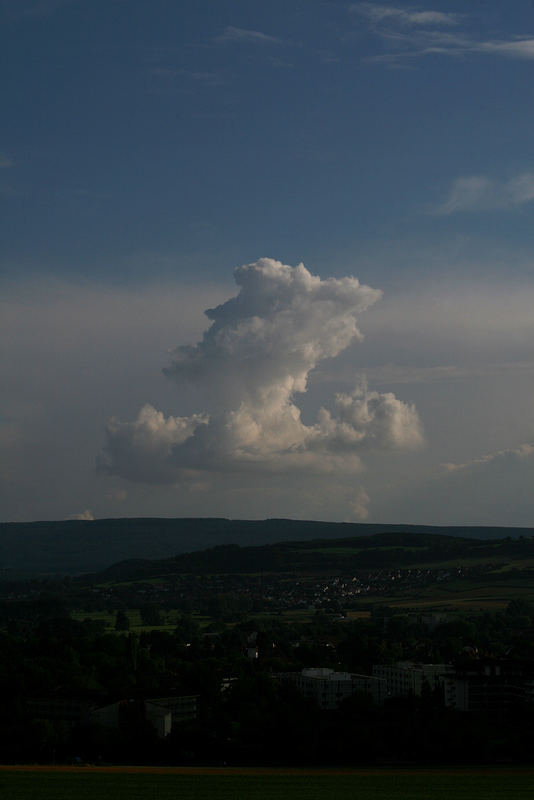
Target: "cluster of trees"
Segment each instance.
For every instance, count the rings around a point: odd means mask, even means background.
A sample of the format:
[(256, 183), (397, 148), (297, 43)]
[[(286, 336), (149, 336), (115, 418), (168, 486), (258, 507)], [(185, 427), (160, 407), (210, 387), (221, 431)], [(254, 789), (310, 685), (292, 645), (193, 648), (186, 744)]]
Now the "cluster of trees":
[(464, 564), (484, 564), (484, 560), (491, 559), (496, 563), (506, 563), (512, 558), (531, 558), (534, 554), (534, 537), (494, 539), (475, 539), (444, 535), (417, 533), (378, 533), (371, 536), (329, 540), (311, 540), (300, 542), (282, 542), (266, 545), (242, 546), (235, 544), (220, 545), (203, 550), (180, 554), (172, 558), (155, 561), (136, 559), (116, 563), (98, 576), (82, 577), (81, 582), (90, 582), (99, 577), (103, 580), (132, 580), (168, 574), (232, 574), (262, 572), (313, 572), (400, 568), (422, 564), (448, 562), (461, 559)]
[[(137, 634), (127, 630), (127, 614), (117, 612), (116, 632), (107, 631), (102, 624), (88, 619), (82, 622), (71, 619), (60, 597), (45, 595), (30, 602), (3, 607), (3, 621), (0, 633), (0, 677), (5, 710), (0, 720), (0, 743), (3, 761), (64, 760), (79, 755), (88, 760), (179, 763), (206, 762), (366, 763), (378, 760), (471, 761), (498, 759), (532, 760), (528, 747), (534, 733), (534, 712), (527, 709), (497, 715), (461, 713), (444, 708), (440, 695), (429, 691), (421, 698), (404, 698), (377, 708), (366, 694), (347, 699), (337, 711), (324, 712), (289, 688), (279, 686), (274, 674), (314, 665), (369, 674), (373, 664), (408, 659), (441, 664), (469, 654), (534, 659), (532, 637), (526, 635), (533, 623), (534, 611), (525, 601), (512, 601), (505, 612), (457, 616), (430, 628), (415, 616), (395, 614), (390, 608), (378, 608), (369, 618), (343, 622), (319, 612), (309, 624), (285, 624), (283, 618), (251, 619), (236, 624), (214, 623), (203, 631), (188, 615), (182, 615), (174, 632), (151, 630)], [(145, 698), (198, 694), (199, 719), (178, 725), (166, 740), (158, 740), (152, 727), (140, 723), (115, 732), (86, 723), (73, 725), (62, 719), (42, 719), (32, 709), (31, 699), (71, 698), (96, 708), (125, 698)], [(154, 624), (160, 609), (148, 605), (141, 609), (147, 625)], [(252, 639), (258, 648), (259, 659), (249, 660), (246, 650)]]

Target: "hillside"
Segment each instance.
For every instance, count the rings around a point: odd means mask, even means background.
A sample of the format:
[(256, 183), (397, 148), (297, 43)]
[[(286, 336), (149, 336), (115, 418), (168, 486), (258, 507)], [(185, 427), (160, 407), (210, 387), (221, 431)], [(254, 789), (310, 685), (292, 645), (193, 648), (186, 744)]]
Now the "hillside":
[(119, 561), (130, 559), (161, 559), (227, 544), (236, 544), (244, 547), (282, 542), (303, 542), (318, 539), (329, 541), (363, 537), (381, 533), (441, 535), (472, 539), (491, 539), (528, 537), (534, 534), (534, 529), (477, 527), (444, 527), (350, 523), (339, 523), (277, 519), (258, 521), (211, 518), (133, 518), (87, 521), (69, 521), (18, 523), (0, 523), (0, 569), (30, 574), (49, 573), (82, 573), (102, 570)]
[(373, 535), (330, 540), (322, 539), (299, 542), (282, 542), (268, 545), (240, 546), (236, 544), (219, 545), (202, 551), (180, 554), (168, 559), (129, 559), (116, 563), (102, 572), (86, 577), (92, 581), (128, 581), (184, 574), (211, 575), (270, 573), (314, 574), (358, 572), (368, 570), (383, 570), (427, 568), (437, 568), (443, 565), (490, 565), (502, 570), (503, 566), (534, 561), (534, 538), (529, 537), (488, 540), (471, 539), (438, 534), (387, 532)]

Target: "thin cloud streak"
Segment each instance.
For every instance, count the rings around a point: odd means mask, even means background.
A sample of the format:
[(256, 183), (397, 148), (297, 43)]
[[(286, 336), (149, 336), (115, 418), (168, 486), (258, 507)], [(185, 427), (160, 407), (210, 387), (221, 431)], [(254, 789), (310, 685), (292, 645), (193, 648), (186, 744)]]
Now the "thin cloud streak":
[(534, 60), (534, 38), (528, 37), (523, 39), (508, 41), (494, 41), (480, 42), (463, 37), (444, 36), (440, 34), (420, 34), (416, 37), (400, 35), (393, 36), (384, 34), (385, 38), (395, 39), (402, 46), (407, 48), (401, 52), (392, 52), (381, 55), (372, 56), (365, 59), (367, 63), (402, 64), (406, 61), (433, 55), (442, 55), (457, 59), (472, 55), (495, 55), (518, 60)]
[(458, 26), (461, 15), (447, 12), (435, 11), (420, 11), (401, 9), (390, 6), (382, 6), (365, 2), (354, 4), (349, 8), (353, 12), (359, 14), (367, 19), (371, 22), (380, 23), (386, 21), (396, 22), (404, 26), (426, 26), (430, 25), (443, 26)]
[(498, 460), (513, 459), (527, 459), (534, 456), (534, 443), (523, 443), (517, 447), (504, 449), (492, 454), (487, 454), (478, 458), (473, 459), (463, 463), (445, 463), (440, 466), (445, 473), (451, 473), (476, 468), (483, 467)]
[(458, 177), (452, 182), (447, 199), (432, 212), (438, 216), (448, 216), (462, 212), (479, 212), (497, 210), (511, 210), (532, 202), (534, 198), (534, 173), (526, 172), (506, 181), (495, 180), (485, 176), (474, 176)]
[(365, 62), (395, 66), (399, 66), (409, 61), (432, 55), (442, 55), (458, 59), (471, 55), (494, 55), (517, 60), (534, 60), (534, 37), (518, 35), (500, 39), (490, 39), (476, 38), (460, 31), (452, 33), (442, 29), (448, 27), (458, 26), (464, 16), (440, 11), (408, 10), (390, 6), (378, 6), (368, 3), (360, 3), (350, 7), (351, 11), (356, 13), (365, 20), (374, 33), (394, 48), (390, 52), (365, 58)]
[[(464, 380), (502, 375), (534, 374), (534, 361), (519, 361), (484, 364), (456, 365), (452, 364), (428, 366), (401, 366), (394, 364), (386, 364), (378, 366), (362, 366), (358, 373), (359, 377), (363, 372), (366, 377), (373, 385), (410, 384), (424, 384)], [(314, 373), (314, 384), (327, 383), (340, 379), (344, 376), (347, 382), (353, 382), (356, 377), (345, 369), (341, 372), (327, 371), (319, 369)]]
[(215, 38), (217, 42), (226, 43), (249, 44), (255, 44), (277, 46), (287, 44), (282, 39), (264, 33), (259, 31), (239, 28), (234, 26), (227, 26), (222, 34)]

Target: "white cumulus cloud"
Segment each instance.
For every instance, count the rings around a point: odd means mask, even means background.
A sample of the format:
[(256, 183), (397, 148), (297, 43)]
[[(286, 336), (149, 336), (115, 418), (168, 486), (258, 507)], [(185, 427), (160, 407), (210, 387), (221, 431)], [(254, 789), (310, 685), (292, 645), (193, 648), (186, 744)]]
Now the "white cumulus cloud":
[(239, 294), (205, 313), (212, 322), (197, 345), (177, 347), (165, 374), (180, 385), (192, 384), (200, 390), (210, 410), (184, 417), (166, 416), (146, 404), (134, 422), (110, 421), (107, 430), (107, 443), (100, 461), (100, 469), (129, 479), (152, 483), (171, 483), (198, 478), (199, 472), (251, 472), (276, 473), (296, 470), (314, 472), (356, 471), (361, 468), (360, 454), (371, 448), (412, 448), (422, 443), (422, 428), (415, 408), (397, 399), (393, 394), (369, 390), (364, 379), (352, 392), (334, 395), (333, 409), (319, 408), (315, 422), (305, 425), (296, 398), (307, 391), (309, 374), (323, 359), (334, 358), (361, 337), (356, 317), (380, 299), (381, 292), (361, 284), (355, 277), (324, 279), (314, 276), (301, 264), (294, 268), (272, 259), (265, 258), (234, 270)]
[(355, 518), (360, 521), (366, 520), (369, 516), (368, 504), (370, 503), (370, 498), (364, 487), (362, 485), (357, 491), (354, 498), (350, 504), (350, 508)]
[(71, 520), (90, 521), (94, 521), (94, 516), (90, 510), (85, 510), (85, 511), (72, 515), (68, 518)]

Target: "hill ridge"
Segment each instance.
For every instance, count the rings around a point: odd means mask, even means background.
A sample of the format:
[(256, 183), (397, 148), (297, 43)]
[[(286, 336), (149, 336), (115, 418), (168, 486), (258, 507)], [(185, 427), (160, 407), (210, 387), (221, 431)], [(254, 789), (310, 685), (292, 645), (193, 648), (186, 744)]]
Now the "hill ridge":
[(28, 574), (75, 573), (87, 573), (100, 571), (120, 561), (131, 559), (163, 559), (186, 553), (196, 552), (217, 545), (237, 544), (243, 546), (266, 545), (284, 542), (296, 543), (322, 539), (328, 541), (363, 537), (381, 533), (400, 534), (425, 534), (473, 539), (500, 539), (534, 535), (534, 528), (471, 526), (437, 526), (398, 524), (333, 522), (314, 520), (294, 520), (282, 518), (259, 520), (230, 519), (222, 517), (197, 518), (193, 517), (141, 517), (137, 518), (111, 518), (91, 521), (75, 520), (0, 523), (0, 570), (22, 571)]

